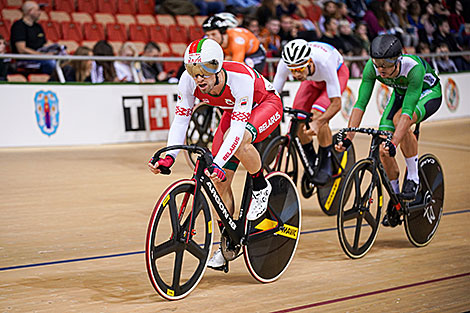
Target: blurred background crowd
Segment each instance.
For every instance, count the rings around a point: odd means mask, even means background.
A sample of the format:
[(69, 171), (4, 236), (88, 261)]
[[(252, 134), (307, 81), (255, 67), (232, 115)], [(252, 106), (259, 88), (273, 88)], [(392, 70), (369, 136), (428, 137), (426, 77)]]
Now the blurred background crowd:
[[(376, 36), (382, 34), (394, 34), (400, 38), (404, 47), (404, 53), (416, 54), (443, 53), (470, 50), (470, 0), (325, 0), (97, 0), (41, 0), (35, 1), (12, 0), (0, 0), (0, 53), (75, 55), (86, 56), (122, 56), (135, 57), (182, 56), (188, 43), (205, 35), (201, 25), (208, 16), (228, 11), (236, 17), (236, 24), (252, 32), (260, 41), (265, 48), (267, 57), (279, 57), (284, 45), (292, 39), (301, 38), (311, 41), (321, 41), (333, 45), (345, 56), (368, 56), (370, 42)], [(182, 62), (144, 62), (75, 60), (60, 63), (65, 81), (76, 82), (154, 82), (163, 81), (176, 82), (182, 71)], [(0, 59), (0, 80), (19, 81), (59, 81), (54, 60), (28, 60)], [(426, 60), (441, 72), (457, 72), (470, 70), (470, 59), (468, 55), (454, 57), (444, 56)], [(347, 61), (351, 77), (360, 77), (366, 61)], [(273, 69), (266, 66), (263, 74), (272, 79)]]

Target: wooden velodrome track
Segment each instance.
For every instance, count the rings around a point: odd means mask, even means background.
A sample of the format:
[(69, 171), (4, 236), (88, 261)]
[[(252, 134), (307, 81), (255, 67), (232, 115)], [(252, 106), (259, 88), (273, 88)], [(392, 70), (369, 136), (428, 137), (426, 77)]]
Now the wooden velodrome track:
[[(154, 176), (147, 170), (146, 163), (155, 149), (164, 145), (152, 143), (76, 147), (0, 149), (0, 214), (0, 312), (270, 312), (274, 311), (329, 312), (462, 312), (470, 310), (470, 208), (468, 190), (470, 186), (470, 146), (468, 139), (470, 119), (423, 123), (420, 141), (420, 153), (431, 152), (438, 156), (444, 169), (446, 189), (444, 212), (436, 237), (426, 248), (415, 248), (408, 242), (402, 226), (392, 229), (381, 227), (375, 246), (364, 258), (357, 260), (348, 259), (339, 246), (336, 231), (336, 218), (324, 216), (315, 197), (302, 201), (303, 210), (302, 233), (296, 254), (289, 268), (279, 280), (270, 284), (260, 284), (249, 275), (242, 258), (233, 261), (228, 274), (208, 269), (198, 287), (185, 299), (174, 302), (165, 301), (153, 290), (146, 273), (144, 251), (147, 223), (154, 204), (164, 189), (173, 181), (192, 174), (180, 155), (172, 176)], [(357, 136), (355, 141), (357, 158), (366, 156), (370, 138)], [(242, 183), (234, 184), (235, 193), (240, 193)], [(237, 176), (239, 183), (244, 180), (243, 170)], [(401, 154), (399, 160), (402, 170), (404, 162)]]

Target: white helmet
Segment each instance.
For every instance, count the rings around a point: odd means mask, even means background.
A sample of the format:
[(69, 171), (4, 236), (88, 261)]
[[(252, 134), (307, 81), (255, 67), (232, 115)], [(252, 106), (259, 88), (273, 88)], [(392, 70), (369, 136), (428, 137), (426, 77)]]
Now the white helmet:
[(289, 68), (295, 68), (302, 67), (306, 66), (307, 62), (309, 61), (312, 49), (308, 44), (308, 42), (302, 39), (294, 39), (286, 44), (283, 49), (281, 56), (283, 60)]
[(239, 26), (239, 22), (235, 15), (231, 13), (227, 12), (222, 12), (214, 15), (215, 16), (219, 17), (224, 20), (228, 28), (234, 28)]
[(206, 38), (202, 38), (191, 42), (187, 48), (184, 55), (184, 63), (187, 71), (193, 78), (197, 75), (208, 76), (218, 73), (222, 69), (224, 57), (223, 51), (220, 45), (214, 40)]

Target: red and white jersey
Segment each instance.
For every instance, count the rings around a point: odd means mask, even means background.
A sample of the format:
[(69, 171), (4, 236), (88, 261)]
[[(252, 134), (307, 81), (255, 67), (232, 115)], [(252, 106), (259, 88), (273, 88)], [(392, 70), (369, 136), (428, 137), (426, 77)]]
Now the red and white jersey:
[[(222, 70), (226, 73), (224, 82), (218, 82), (223, 84), (222, 92), (218, 95), (205, 94), (201, 92), (193, 78), (185, 71), (182, 75), (178, 85), (178, 98), (175, 113), (175, 117), (170, 129), (167, 144), (168, 146), (173, 145), (183, 144), (196, 98), (206, 104), (219, 107), (225, 110), (231, 110), (231, 119), (230, 130), (221, 147), (214, 159), (214, 163), (222, 168), (238, 148), (244, 135), (246, 124), (250, 117), (252, 109), (260, 104), (266, 98), (269, 93), (275, 92), (273, 85), (257, 72), (251, 68), (242, 63), (229, 61), (225, 61)], [(178, 151), (174, 150), (168, 153), (176, 157)]]

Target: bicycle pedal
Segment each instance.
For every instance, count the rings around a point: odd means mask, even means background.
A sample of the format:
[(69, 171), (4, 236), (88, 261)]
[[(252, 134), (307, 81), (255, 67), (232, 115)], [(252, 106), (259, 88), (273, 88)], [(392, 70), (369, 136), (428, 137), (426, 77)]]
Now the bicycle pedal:
[(221, 271), (226, 272), (224, 273), (228, 273), (229, 270), (228, 263), (227, 261), (224, 265), (218, 267), (214, 267), (208, 266), (210, 268), (214, 270)]

